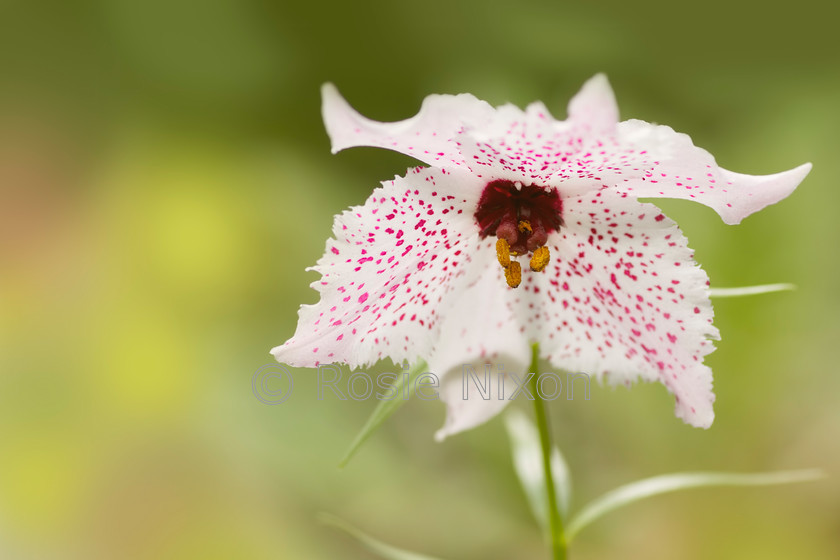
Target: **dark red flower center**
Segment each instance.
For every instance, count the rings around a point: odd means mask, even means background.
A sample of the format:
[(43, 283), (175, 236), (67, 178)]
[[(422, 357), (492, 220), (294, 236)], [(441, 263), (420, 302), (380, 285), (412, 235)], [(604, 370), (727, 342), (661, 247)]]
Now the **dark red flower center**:
[(495, 180), (488, 184), (481, 195), (475, 215), (482, 239), (492, 234), (507, 241), (511, 252), (519, 255), (534, 251), (545, 245), (549, 233), (559, 230), (562, 224), (562, 203), (556, 189), (533, 185), (524, 185), (519, 188), (514, 182), (506, 180)]

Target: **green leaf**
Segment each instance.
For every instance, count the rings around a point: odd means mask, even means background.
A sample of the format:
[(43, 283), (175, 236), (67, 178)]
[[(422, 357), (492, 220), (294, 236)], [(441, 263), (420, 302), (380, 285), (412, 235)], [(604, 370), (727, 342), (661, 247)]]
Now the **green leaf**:
[(398, 375), (392, 387), (397, 390), (395, 398), (387, 400), (380, 400), (373, 412), (353, 441), (350, 447), (340, 462), (339, 467), (345, 467), (361, 446), (379, 426), (399, 408), (406, 400), (401, 396), (406, 385), (410, 387), (427, 366), (425, 362), (421, 360), (409, 371), (408, 375)]
[(383, 558), (390, 560), (439, 560), (432, 557), (400, 549), (386, 544), (364, 533), (358, 529), (350, 525), (339, 518), (329, 514), (322, 513), (317, 516), (322, 523), (335, 527), (347, 533), (359, 541), (370, 550)]
[[(521, 411), (511, 408), (505, 415), (505, 424), (511, 443), (514, 466), (533, 514), (539, 523), (544, 532), (548, 532), (548, 506), (541, 446), (538, 431), (533, 422)], [(571, 499), (571, 487), (569, 469), (559, 450), (553, 446), (551, 456), (551, 469), (561, 516), (566, 517)]]
[(805, 470), (747, 474), (703, 472), (689, 473), (677, 473), (658, 476), (641, 480), (616, 488), (585, 506), (572, 520), (568, 526), (566, 535), (569, 542), (585, 527), (597, 519), (614, 510), (647, 497), (686, 489), (713, 486), (761, 486), (793, 483), (817, 480), (825, 476), (821, 471), (814, 469)]
[(791, 291), (796, 289), (796, 285), (785, 283), (773, 284), (731, 288), (710, 288), (710, 297), (717, 298), (738, 297), (785, 291)]

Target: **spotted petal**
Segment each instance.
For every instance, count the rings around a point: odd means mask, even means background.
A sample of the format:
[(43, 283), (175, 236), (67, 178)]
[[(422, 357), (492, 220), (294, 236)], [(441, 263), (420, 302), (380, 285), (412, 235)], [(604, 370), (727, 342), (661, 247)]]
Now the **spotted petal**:
[(416, 168), (406, 177), (386, 182), (369, 197), (364, 206), (355, 207), (336, 217), (333, 238), (327, 242), (326, 252), (314, 268), (323, 276), (311, 285), (321, 294), (318, 304), (301, 306), (296, 336), (271, 351), (277, 360), (294, 366), (311, 367), (335, 361), (355, 367), (390, 358), (397, 362), (412, 361), (430, 354), (437, 340), (441, 317), (466, 282), (470, 282), (480, 271), (469, 264), (478, 237), (474, 224), (473, 213), (481, 188), (469, 173)]
[(488, 104), (469, 94), (451, 95), (431, 95), (426, 97), (418, 114), (410, 119), (391, 123), (378, 122), (365, 118), (354, 110), (342, 97), (333, 84), (325, 84), (322, 89), (323, 104), (322, 111), (326, 128), (332, 142), (332, 153), (354, 146), (372, 146), (398, 151), (433, 166), (450, 168), (466, 167), (455, 139), (466, 126), (481, 126), (494, 116), (494, 109)]
[(548, 241), (553, 260), (545, 273), (525, 276), (519, 301), (513, 303), (515, 309), (522, 310), (523, 333), (539, 341), (543, 357), (560, 369), (593, 374), (611, 383), (629, 383), (639, 377), (647, 381), (661, 381), (676, 397), (676, 415), (693, 426), (708, 427), (714, 418), (711, 370), (703, 364), (703, 357), (714, 349), (710, 340), (719, 336), (712, 324), (713, 310), (709, 299), (707, 275), (693, 262), (693, 255), (679, 229), (655, 207), (603, 189), (593, 195), (567, 201), (564, 213), (566, 226)]
[(473, 173), (488, 180), (498, 179), (557, 188), (562, 198), (575, 196), (602, 188), (603, 184), (601, 176), (587, 164), (591, 159), (593, 137), (591, 128), (572, 121), (555, 121), (541, 103), (533, 103), (524, 112), (510, 105), (501, 106), (492, 122), (483, 128), (466, 130), (460, 136), (458, 141), (465, 160)]

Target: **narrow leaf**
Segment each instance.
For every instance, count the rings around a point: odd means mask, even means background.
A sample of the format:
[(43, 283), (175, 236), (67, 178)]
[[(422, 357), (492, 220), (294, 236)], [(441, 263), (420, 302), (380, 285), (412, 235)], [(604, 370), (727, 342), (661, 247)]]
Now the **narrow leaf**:
[(386, 400), (380, 400), (373, 412), (353, 441), (339, 464), (342, 468), (346, 466), (361, 446), (379, 426), (399, 408), (406, 400), (403, 395), (407, 385), (411, 387), (418, 376), (425, 371), (426, 365), (425, 361), (420, 361), (409, 371), (408, 375), (398, 375), (392, 387), (395, 392), (395, 398)]
[(821, 470), (811, 469), (807, 470), (747, 474), (703, 472), (689, 473), (677, 473), (658, 476), (641, 480), (616, 488), (585, 506), (572, 520), (567, 528), (567, 540), (571, 541), (577, 533), (597, 519), (614, 510), (647, 497), (686, 489), (713, 486), (762, 486), (812, 481), (825, 477)]
[(761, 285), (744, 287), (728, 288), (710, 288), (710, 296), (714, 298), (741, 297), (744, 296), (754, 295), (784, 291), (791, 291), (796, 289), (795, 285), (787, 283), (780, 283), (776, 284)]
[[(537, 428), (529, 418), (519, 410), (511, 408), (505, 415), (505, 424), (511, 443), (514, 466), (532, 512), (545, 533), (548, 529), (548, 508), (541, 445)], [(569, 469), (559, 450), (554, 446), (551, 455), (551, 469), (561, 516), (566, 517), (571, 497), (571, 489)]]
[(386, 544), (364, 533), (358, 529), (350, 525), (339, 518), (329, 514), (322, 513), (318, 515), (320, 521), (325, 524), (342, 530), (359, 541), (370, 550), (383, 558), (390, 560), (439, 560), (432, 557), (400, 549)]

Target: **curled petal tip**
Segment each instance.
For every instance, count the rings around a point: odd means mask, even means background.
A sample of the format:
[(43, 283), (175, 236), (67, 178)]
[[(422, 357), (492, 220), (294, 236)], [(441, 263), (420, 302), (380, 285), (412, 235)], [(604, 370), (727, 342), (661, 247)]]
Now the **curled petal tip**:
[(476, 122), (485, 123), (492, 118), (494, 111), (489, 105), (468, 94), (453, 95), (431, 95), (425, 98), (419, 111), (414, 117), (394, 122), (381, 122), (369, 119), (357, 112), (341, 95), (333, 84), (325, 83), (322, 87), (322, 114), (326, 130), (330, 139), (333, 153), (352, 147), (365, 146), (384, 148), (406, 154), (432, 166), (441, 167), (465, 167), (465, 162), (455, 140), (467, 124)]
[(356, 113), (339, 92), (336, 86), (330, 82), (326, 82), (321, 86), (322, 102), (322, 106), (321, 111), (326, 130), (331, 142), (331, 153), (335, 154), (348, 146), (338, 140), (342, 129), (353, 125), (349, 122), (355, 117), (359, 117)]
[(596, 85), (600, 87), (610, 87), (609, 82), (607, 75), (603, 72), (598, 72), (594, 76), (587, 81), (584, 87), (589, 84)]
[(780, 176), (784, 176), (791, 186), (791, 191), (795, 189), (804, 178), (809, 174), (812, 169), (812, 163), (808, 162), (800, 165), (795, 168), (789, 170), (778, 174)]
[(329, 96), (334, 96), (339, 95), (338, 91), (335, 85), (331, 82), (325, 82), (321, 87), (322, 98), (326, 98)]
[(595, 130), (612, 128), (617, 124), (619, 115), (614, 93), (605, 74), (598, 73), (587, 81), (569, 103), (568, 114), (570, 119), (585, 124)]
[(797, 186), (809, 174), (813, 167), (811, 162), (807, 162), (790, 171), (791, 175), (795, 177), (796, 184)]
[[(738, 224), (746, 217), (789, 196), (799, 185), (809, 173), (812, 167), (811, 163), (806, 163), (792, 169), (771, 175), (754, 176), (737, 173), (720, 168), (723, 177), (730, 183), (730, 188), (734, 191), (732, 196), (717, 201), (717, 204), (710, 204), (721, 216), (725, 223), (732, 225)], [(727, 200), (731, 200), (730, 204), (723, 205)]]

